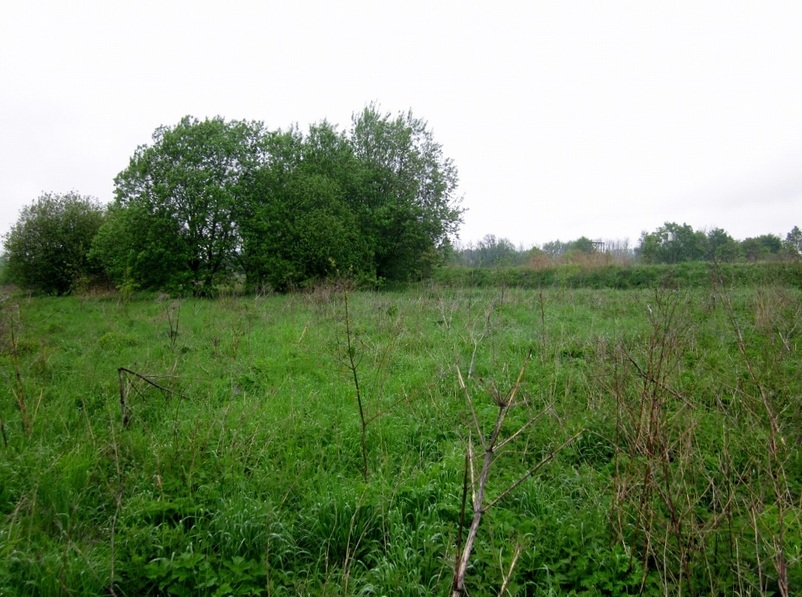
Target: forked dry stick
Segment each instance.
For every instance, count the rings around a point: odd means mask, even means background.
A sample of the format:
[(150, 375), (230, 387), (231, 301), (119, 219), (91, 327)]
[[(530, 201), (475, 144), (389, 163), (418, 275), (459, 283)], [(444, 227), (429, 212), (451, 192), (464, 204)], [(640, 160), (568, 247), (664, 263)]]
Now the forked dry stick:
[[(479, 438), (483, 449), (482, 467), (477, 479), (474, 470), (474, 456), (472, 433), (469, 433), (463, 484), (463, 498), (460, 519), (460, 527), (451, 596), (460, 597), (465, 593), (465, 576), (480, 523), (484, 514), (552, 459), (560, 451), (579, 437), (584, 430), (577, 433), (553, 450), (537, 464), (500, 492), (497, 497), (486, 503), (486, 490), (491, 468), (498, 458), (500, 451), (544, 414), (550, 410), (551, 404), (536, 414), (505, 439), (500, 439), (502, 428), (511, 408), (522, 403), (515, 402), (528, 363), (531, 358), (531, 352), (524, 361), (514, 385), (506, 396), (493, 396), (498, 409), (492, 431), (488, 438), (483, 434), (476, 410), (458, 364), (456, 368), (458, 381), (470, 408), (475, 431)], [(471, 488), (471, 504), (473, 516), (464, 545), (462, 543), (462, 524), (464, 520), (468, 493), (467, 489), (469, 476)], [(504, 579), (502, 589), (508, 584), (517, 555)]]
[(118, 372), (120, 399), (123, 426), (127, 427), (129, 423), (128, 407), (126, 399), (127, 395), (125, 380), (125, 374), (131, 375), (144, 381), (148, 384), (160, 390), (166, 394), (171, 394), (182, 397), (184, 396), (159, 384), (144, 375), (123, 367), (119, 367)]

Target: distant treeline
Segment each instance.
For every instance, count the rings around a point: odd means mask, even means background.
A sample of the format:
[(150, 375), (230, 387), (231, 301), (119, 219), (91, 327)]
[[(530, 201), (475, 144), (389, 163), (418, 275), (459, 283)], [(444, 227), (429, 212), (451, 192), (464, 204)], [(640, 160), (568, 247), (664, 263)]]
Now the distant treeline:
[(507, 239), (488, 234), (480, 241), (456, 249), (451, 260), (452, 265), (483, 268), (504, 266), (529, 265), (539, 268), (568, 263), (607, 265), (614, 263), (671, 264), (696, 262), (734, 263), (798, 259), (802, 253), (802, 232), (797, 225), (783, 239), (771, 233), (738, 241), (721, 228), (715, 228), (707, 231), (695, 230), (690, 225), (668, 222), (653, 232), (643, 232), (636, 247), (630, 249), (628, 241), (613, 240), (596, 241), (583, 237), (567, 242), (556, 240), (531, 248), (517, 247)]

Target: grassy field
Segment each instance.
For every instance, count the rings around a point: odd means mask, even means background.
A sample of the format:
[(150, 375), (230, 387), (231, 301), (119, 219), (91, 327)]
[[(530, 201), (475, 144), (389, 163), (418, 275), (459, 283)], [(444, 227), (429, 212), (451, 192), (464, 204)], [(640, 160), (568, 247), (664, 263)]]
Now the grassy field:
[(625, 594), (786, 594), (802, 587), (802, 359), (800, 355), (802, 292), (797, 286), (765, 286), (683, 290), (619, 290), (420, 287), (396, 293), (345, 292), (334, 285), (303, 294), (214, 300), (101, 297), (38, 298), (10, 295), (2, 301), (0, 416), (0, 595), (397, 595), (448, 595), (459, 550), (466, 546), (480, 483), (483, 490), (478, 531), (467, 560), (465, 583), (470, 595)]

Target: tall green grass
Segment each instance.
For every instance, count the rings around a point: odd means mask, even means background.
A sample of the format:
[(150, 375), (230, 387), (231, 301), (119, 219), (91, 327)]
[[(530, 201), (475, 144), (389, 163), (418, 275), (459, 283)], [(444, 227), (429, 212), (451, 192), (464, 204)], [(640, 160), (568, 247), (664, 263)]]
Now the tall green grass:
[[(471, 414), (455, 377), (455, 360), (462, 369), (482, 423), (491, 424), (497, 410), (492, 396), (511, 387), (527, 354), (533, 355), (519, 389), (526, 405), (510, 415), (510, 430), (533, 413), (551, 407), (495, 466), (488, 491), (497, 493), (580, 429), (582, 435), (484, 517), (466, 578), (469, 594), (496, 594), (517, 550), (521, 552), (507, 586), (508, 594), (781, 593), (784, 586), (802, 586), (800, 504), (802, 485), (802, 374), (799, 347), (802, 294), (794, 285), (636, 290), (551, 288), (528, 290), (510, 286), (497, 288), (426, 286), (399, 292), (349, 294), (351, 333), (367, 419), (368, 480), (363, 479), (360, 417), (347, 359), (342, 295), (333, 286), (298, 295), (202, 300), (10, 297), (4, 303), (0, 366), (6, 382), (0, 390), (0, 413), (8, 443), (0, 448), (0, 595), (144, 595), (447, 594), (452, 582)], [(32, 428), (27, 434), (13, 391), (17, 358)], [(169, 392), (130, 375), (123, 378), (128, 422), (122, 420), (118, 366), (133, 370)], [(12, 324), (17, 335), (15, 349), (8, 338)]]

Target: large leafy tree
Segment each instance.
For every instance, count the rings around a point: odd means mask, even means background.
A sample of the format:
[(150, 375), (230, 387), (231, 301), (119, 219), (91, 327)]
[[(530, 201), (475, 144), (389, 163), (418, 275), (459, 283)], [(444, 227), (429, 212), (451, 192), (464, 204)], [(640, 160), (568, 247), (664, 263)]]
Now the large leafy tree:
[[(264, 158), (262, 125), (258, 123), (235, 121), (228, 122), (219, 117), (202, 121), (186, 116), (175, 127), (161, 127), (154, 133), (152, 145), (138, 147), (127, 168), (115, 178), (116, 204), (120, 209), (131, 209), (114, 222), (129, 241), (126, 264), (117, 262), (117, 271), (124, 269), (135, 272), (160, 260), (160, 256), (171, 255), (171, 283), (191, 282), (197, 292), (207, 292), (217, 278), (228, 273), (233, 266), (241, 242), (234, 214), (237, 200)], [(140, 279), (152, 279), (140, 272)], [(173, 257), (178, 257), (182, 263), (175, 263)], [(160, 232), (153, 235), (154, 228)]]
[(543, 244), (542, 249), (549, 257), (553, 258), (561, 256), (565, 253), (570, 249), (571, 243), (567, 243), (563, 242), (559, 240), (550, 241)]
[(651, 233), (643, 232), (637, 252), (645, 263), (677, 263), (687, 261), (695, 261), (704, 259), (707, 248), (707, 237), (703, 231), (694, 231), (690, 225), (668, 222)]
[(506, 238), (498, 238), (494, 235), (490, 234), (484, 237), (478, 242), (476, 247), (473, 251), (472, 260), (475, 265), (481, 267), (492, 267), (512, 264), (516, 260), (517, 252), (512, 242)]
[(243, 240), (242, 263), (252, 286), (268, 286), (280, 290), (295, 287), (339, 273), (363, 278), (371, 268), (371, 256), (357, 217), (347, 198), (355, 194), (357, 164), (350, 144), (345, 136), (327, 122), (312, 125), (305, 137), (297, 129), (271, 134), (267, 143), (270, 158), (255, 175), (253, 184), (238, 206)]
[(741, 256), (741, 248), (738, 242), (724, 230), (720, 228), (713, 228), (707, 232), (707, 239), (705, 256), (706, 260), (711, 261), (731, 262), (738, 260)]
[(798, 226), (794, 226), (791, 231), (787, 234), (782, 246), (791, 257), (798, 258), (802, 253), (802, 231)]
[(262, 166), (254, 172), (249, 186), (244, 191), (235, 208), (235, 218), (239, 222), (242, 241), (240, 263), (246, 275), (249, 286), (253, 288), (266, 287), (280, 289), (288, 287), (298, 274), (296, 266), (283, 254), (283, 249), (292, 244), (294, 232), (288, 224), (292, 209), (286, 199), (286, 189), (293, 178), (300, 162), (304, 135), (295, 127), (285, 132), (279, 131), (267, 133), (265, 140), (268, 158)]
[(353, 118), (351, 140), (355, 155), (360, 162), (359, 189), (350, 199), (361, 220), (363, 233), (373, 251), (376, 277), (390, 279), (407, 279), (424, 275), (441, 259), (450, 237), (457, 231), (462, 213), (456, 193), (458, 174), (452, 160), (446, 157), (424, 121), (414, 117), (411, 112), (394, 115), (380, 112), (377, 106), (371, 104)]
[(151, 212), (145, 205), (135, 203), (124, 207), (114, 204), (109, 207), (107, 219), (94, 239), (90, 256), (101, 264), (108, 277), (119, 285), (147, 288), (176, 288), (190, 283), (191, 277), (186, 266), (190, 258), (187, 245), (183, 242), (179, 223), (165, 214)]
[(22, 209), (18, 220), (4, 238), (7, 261), (5, 275), (9, 281), (29, 290), (53, 294), (64, 294), (73, 289), (75, 284), (99, 273), (97, 268), (89, 258), (91, 243), (104, 221), (106, 209), (94, 198), (71, 192), (66, 194), (46, 193)]
[(782, 241), (779, 236), (772, 234), (766, 234), (760, 236), (747, 238), (740, 242), (741, 248), (746, 259), (752, 261), (757, 261), (767, 259), (780, 253), (782, 246)]

